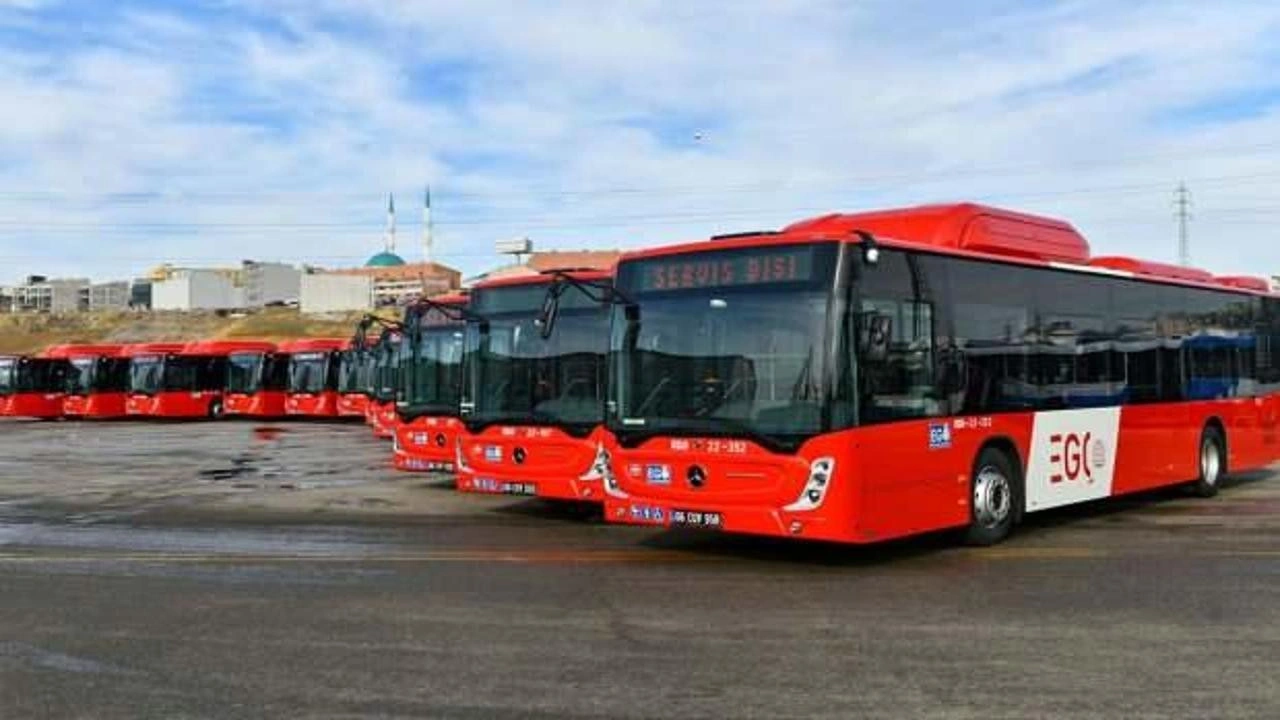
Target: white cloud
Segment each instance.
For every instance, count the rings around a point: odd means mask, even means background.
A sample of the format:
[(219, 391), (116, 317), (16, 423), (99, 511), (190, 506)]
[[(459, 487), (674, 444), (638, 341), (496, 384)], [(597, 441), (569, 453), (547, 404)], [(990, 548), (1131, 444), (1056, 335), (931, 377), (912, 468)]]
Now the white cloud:
[[(925, 3), (761, 2), (732, 4), (633, 2), (375, 2), (371, 0), (282, 0), (270, 3), (237, 2), (232, 15), (186, 16), (126, 11), (105, 25), (100, 43), (61, 37), (49, 50), (0, 43), (0, 105), (11, 109), (0, 132), (0, 216), (0, 254), (15, 271), (73, 272), (93, 262), (103, 276), (141, 270), (149, 257), (204, 260), (270, 257), (352, 262), (378, 246), (384, 191), (396, 190), (409, 217), (423, 181), (436, 185), (441, 257), (474, 272), (495, 261), (488, 253), (493, 238), (527, 233), (543, 246), (638, 245), (776, 225), (816, 212), (954, 198), (991, 198), (1028, 210), (1065, 215), (1087, 231), (1099, 251), (1172, 257), (1171, 188), (1184, 177), (1195, 191), (1197, 255), (1214, 271), (1280, 270), (1280, 245), (1263, 238), (1271, 215), (1280, 216), (1280, 195), (1271, 169), (1280, 150), (1277, 110), (1255, 98), (1248, 114), (1232, 120), (1224, 97), (1275, 90), (1280, 10), (1269, 4), (1067, 2), (984, 13), (972, 4)], [(200, 237), (129, 235), (122, 223), (202, 223)], [(160, 190), (177, 195), (167, 200), (93, 202), (95, 194)], [(105, 224), (101, 235), (51, 223)], [(1217, 102), (1223, 118), (1186, 109)], [(332, 224), (336, 227), (266, 227), (299, 223)], [(42, 30), (57, 37), (61, 27), (52, 19)]]

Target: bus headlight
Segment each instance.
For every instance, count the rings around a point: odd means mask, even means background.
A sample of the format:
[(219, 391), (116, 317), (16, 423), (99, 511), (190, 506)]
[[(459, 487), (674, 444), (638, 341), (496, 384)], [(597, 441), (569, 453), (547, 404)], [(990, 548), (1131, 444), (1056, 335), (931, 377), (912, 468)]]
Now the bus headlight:
[(808, 479), (799, 497), (793, 502), (782, 509), (788, 511), (809, 511), (817, 509), (823, 502), (834, 472), (835, 463), (834, 458), (828, 457), (815, 459), (811, 464)]

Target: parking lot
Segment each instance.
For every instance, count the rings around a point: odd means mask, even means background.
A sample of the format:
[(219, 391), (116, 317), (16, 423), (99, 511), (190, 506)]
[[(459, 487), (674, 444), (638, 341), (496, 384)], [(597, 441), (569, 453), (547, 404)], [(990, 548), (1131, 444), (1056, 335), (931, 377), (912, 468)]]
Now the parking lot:
[(221, 423), (179, 424), (3, 422), (0, 429), (0, 712), (5, 717), (289, 717), (295, 716), (540, 717), (1280, 717), (1280, 480), (1264, 473), (1237, 479), (1212, 501), (1171, 491), (1036, 516), (1008, 543), (988, 549), (960, 548), (948, 534), (862, 549), (603, 525), (591, 509), (454, 493), (445, 477), (397, 473), (389, 468), (390, 447), (360, 425)]

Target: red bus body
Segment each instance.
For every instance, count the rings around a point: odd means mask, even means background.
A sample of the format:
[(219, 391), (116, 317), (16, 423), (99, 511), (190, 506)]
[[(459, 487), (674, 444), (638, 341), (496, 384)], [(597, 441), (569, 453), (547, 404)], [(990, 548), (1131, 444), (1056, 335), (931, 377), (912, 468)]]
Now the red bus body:
[(220, 344), (228, 359), (227, 374), (224, 386), (224, 411), (227, 415), (264, 418), (276, 418), (285, 416), (288, 357), (278, 353), (275, 343), (249, 340), (245, 341), (225, 341)]
[(204, 356), (187, 351), (198, 343), (144, 343), (128, 346), (125, 351), (130, 360), (130, 389), (126, 402), (126, 415), (133, 416), (191, 419), (215, 416), (220, 413), (222, 397), (220, 372), (209, 366)]
[[(550, 499), (601, 502), (603, 498), (598, 462), (604, 433), (601, 421), (573, 428), (556, 421), (534, 421), (535, 406), (513, 408), (515, 414), (530, 418), (526, 421), (481, 423), (477, 419), (477, 394), (491, 390), (488, 384), (514, 384), (514, 378), (499, 374), (491, 379), (476, 376), (476, 363), (468, 359), (462, 407), (463, 427), (458, 437), (455, 465), (457, 489), (468, 492), (527, 495)], [(485, 318), (488, 326), (498, 325), (496, 314), (491, 318), (485, 303), (486, 291), (513, 288), (529, 288), (531, 305), (509, 315), (513, 338), (522, 332), (527, 336), (539, 333), (533, 321), (553, 276), (542, 275), (500, 279), (476, 285), (469, 296), (469, 309)], [(575, 370), (575, 378), (558, 378), (558, 371), (531, 370), (529, 380), (530, 386), (582, 386), (604, 382), (603, 359), (607, 337), (607, 309), (593, 303), (584, 312), (601, 312), (604, 326), (588, 334), (599, 346), (588, 353), (577, 352), (593, 359), (582, 362)], [(598, 271), (571, 272), (578, 281), (607, 282), (612, 274)], [(570, 330), (570, 324), (564, 316), (558, 321), (552, 342)], [(471, 338), (479, 323), (468, 322), (468, 354), (472, 353)], [(529, 387), (529, 396), (542, 395), (537, 387)], [(577, 291), (570, 289), (565, 298), (578, 298)], [(602, 395), (595, 395), (598, 410), (602, 409)], [(592, 364), (599, 357), (598, 377)], [(545, 402), (560, 402), (557, 397)]]
[[(360, 331), (348, 347), (341, 352), (340, 359), (338, 409), (339, 416), (350, 418), (363, 418), (368, 422), (371, 389), (372, 357), (372, 343), (367, 341)], [(362, 320), (361, 329), (366, 324)]]
[[(816, 218), (775, 232), (627, 253), (615, 271), (619, 290), (637, 297), (635, 338), (616, 364), (635, 386), (610, 393), (605, 440), (605, 517), (613, 522), (861, 543), (970, 526), (993, 500), (984, 493), (995, 454), (1008, 459), (1014, 479), (1005, 517), (1082, 502), (1194, 481), (1207, 475), (1206, 440), (1222, 436), (1222, 467), (1237, 471), (1259, 468), (1280, 459), (1280, 355), (1280, 301), (1259, 282), (1116, 258), (1089, 259), (1087, 243), (1066, 223), (973, 205), (954, 205)], [(752, 293), (801, 293), (828, 283), (806, 257), (833, 259), (830, 300), (814, 323), (831, 331), (816, 345), (829, 369), (822, 379), (808, 377), (811, 359), (793, 362), (795, 383), (770, 387), (770, 369), (791, 361), (779, 355), (798, 345), (786, 327), (807, 322), (803, 312), (784, 313), (776, 327), (755, 321)], [(718, 355), (695, 337), (694, 360), (720, 367), (671, 393), (644, 373), (643, 363), (670, 363), (664, 382), (682, 371), (658, 323), (681, 302), (716, 332), (740, 322), (738, 347), (762, 348), (756, 356)], [(812, 401), (815, 430), (796, 438), (737, 431), (770, 415), (805, 418)], [(757, 410), (758, 400), (774, 392), (787, 402)], [(730, 411), (735, 420), (718, 424), (709, 419)], [(706, 407), (690, 399), (709, 387)], [(664, 416), (647, 409), (664, 405), (677, 409)], [(744, 390), (724, 387), (736, 373)], [(729, 313), (715, 325), (716, 308)], [(663, 423), (691, 430), (663, 431)], [(856, 418), (839, 427), (834, 417)]]
[(338, 414), (343, 417), (353, 417), (365, 418), (367, 422), (370, 411), (370, 406), (369, 397), (364, 393), (343, 393), (339, 394), (338, 403)]
[(383, 401), (371, 398), (367, 407), (366, 421), (371, 427), (375, 436), (380, 439), (393, 439), (398, 422), (395, 400)]
[(46, 352), (34, 356), (22, 355), (0, 356), (0, 373), (5, 381), (0, 386), (0, 416), (45, 419), (61, 418), (64, 394), (64, 385), (69, 365), (67, 360), (56, 353), (57, 348), (51, 348), (56, 351), (52, 356)]
[[(462, 385), (460, 342), (448, 343), (444, 333), (460, 334), (464, 327), (462, 323), (443, 316), (437, 311), (426, 311), (421, 314), (406, 312), (400, 382), (404, 401), (392, 407), (395, 414), (393, 429), (394, 467), (404, 471), (445, 472), (454, 470), (460, 432), (464, 429), (457, 409)], [(465, 294), (450, 294), (431, 299), (434, 303), (461, 311), (469, 300)], [(418, 386), (431, 385), (431, 398), (418, 398)], [(434, 377), (418, 382), (418, 375), (434, 372)], [(428, 333), (438, 333), (430, 343), (424, 336)]]
[(63, 399), (63, 416), (91, 419), (119, 418), (126, 416), (126, 403), (128, 391), (128, 359), (125, 345), (65, 345), (56, 349), (71, 365), (66, 394)]
[(338, 417), (338, 374), (341, 352), (349, 346), (349, 341), (337, 338), (311, 338), (288, 341), (280, 344), (279, 351), (290, 356), (290, 381), (285, 403), (285, 415), (309, 417)]

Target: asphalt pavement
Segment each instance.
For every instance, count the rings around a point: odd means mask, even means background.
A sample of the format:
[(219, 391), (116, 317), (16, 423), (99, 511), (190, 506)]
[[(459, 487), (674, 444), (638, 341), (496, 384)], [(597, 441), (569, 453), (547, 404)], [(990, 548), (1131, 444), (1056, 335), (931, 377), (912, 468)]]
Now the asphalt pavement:
[(1097, 717), (1280, 718), (1280, 479), (1266, 472), (1235, 480), (1214, 500), (1169, 491), (1038, 515), (1009, 542), (987, 550), (961, 547), (947, 534), (873, 547), (848, 547), (603, 525), (591, 510), (520, 500), (456, 495), (445, 479), (401, 474), (387, 468), (388, 448), (361, 426), (218, 424), (178, 425), (0, 423), (0, 718), (538, 717), (542, 718), (905, 717), (980, 718)]

